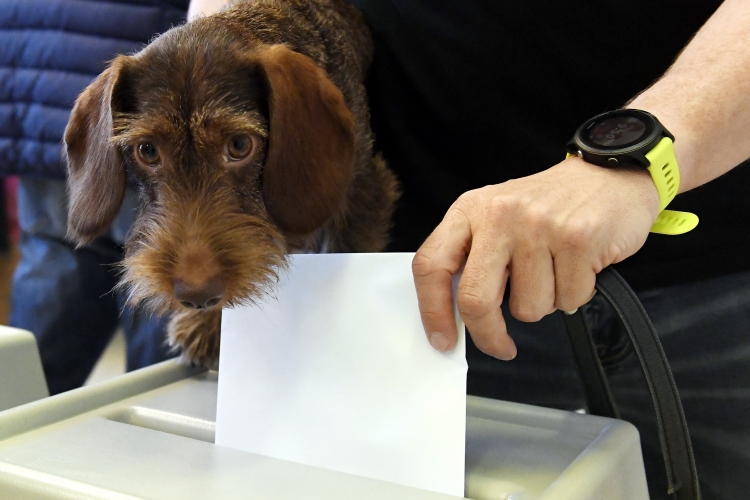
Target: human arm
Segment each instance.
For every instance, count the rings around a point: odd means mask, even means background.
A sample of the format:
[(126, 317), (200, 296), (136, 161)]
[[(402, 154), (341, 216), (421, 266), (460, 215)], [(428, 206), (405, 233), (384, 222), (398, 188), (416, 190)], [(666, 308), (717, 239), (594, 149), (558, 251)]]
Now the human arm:
[[(510, 310), (519, 320), (534, 321), (556, 309), (572, 310), (587, 302), (593, 293), (596, 272), (633, 254), (641, 247), (659, 210), (657, 192), (647, 172), (605, 169), (591, 165), (578, 158), (571, 158), (539, 174), (467, 192), (450, 208), (443, 221), (416, 254), (414, 261), (415, 280), (425, 332), (443, 334), (433, 338), (433, 344), (442, 351), (454, 347), (456, 335), (452, 314), (451, 275), (464, 268), (457, 295), (458, 308), (478, 347), (489, 354), (506, 359), (514, 357), (516, 348), (506, 332), (499, 306), (510, 274)], [(750, 2), (726, 0), (660, 81), (637, 97), (629, 106), (652, 112), (676, 136), (675, 153), (682, 176), (680, 191), (685, 191), (716, 178), (750, 156), (750, 69)], [(497, 161), (512, 161), (512, 156)]]
[(633, 100), (628, 106), (652, 112), (678, 138), (674, 146), (682, 179), (679, 192), (688, 191), (720, 176), (750, 157), (750, 43), (750, 2), (739, 0), (726, 0), (700, 30), (661, 79)]

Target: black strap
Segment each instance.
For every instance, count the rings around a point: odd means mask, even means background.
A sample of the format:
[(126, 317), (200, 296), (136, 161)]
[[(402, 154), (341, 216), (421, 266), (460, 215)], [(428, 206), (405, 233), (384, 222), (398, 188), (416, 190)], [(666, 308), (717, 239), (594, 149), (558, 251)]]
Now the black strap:
[[(699, 483), (687, 426), (678, 392), (670, 368), (655, 330), (637, 297), (621, 276), (614, 269), (608, 268), (598, 274), (596, 288), (614, 308), (626, 328), (643, 370), (654, 405), (658, 429), (666, 468), (669, 494), (673, 494), (676, 500), (701, 500)], [(581, 375), (589, 404), (590, 413), (619, 419), (619, 414), (613, 399), (591, 335), (580, 310), (571, 315), (563, 314), (564, 321)]]

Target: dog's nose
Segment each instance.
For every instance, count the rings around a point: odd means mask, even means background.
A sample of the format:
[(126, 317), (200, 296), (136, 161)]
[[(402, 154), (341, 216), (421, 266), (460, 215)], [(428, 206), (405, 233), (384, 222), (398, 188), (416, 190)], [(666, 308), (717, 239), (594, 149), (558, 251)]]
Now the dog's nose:
[(194, 285), (188, 284), (177, 278), (173, 280), (175, 298), (185, 307), (196, 309), (202, 309), (212, 307), (219, 303), (225, 291), (225, 284), (224, 279), (220, 276), (215, 276), (200, 285)]

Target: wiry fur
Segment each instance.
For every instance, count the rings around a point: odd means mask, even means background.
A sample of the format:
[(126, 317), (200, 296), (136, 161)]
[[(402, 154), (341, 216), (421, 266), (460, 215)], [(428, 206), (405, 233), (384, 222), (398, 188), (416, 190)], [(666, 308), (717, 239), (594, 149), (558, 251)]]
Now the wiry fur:
[(217, 363), (220, 341), (221, 309), (215, 309), (204, 311), (189, 310), (183, 308), (173, 315), (168, 328), (168, 338), (182, 350), (184, 360), (192, 363), (196, 363), (211, 368), (215, 368)]
[[(182, 348), (187, 358), (211, 366), (217, 359), (221, 308), (255, 301), (274, 286), (288, 251), (378, 251), (384, 248), (398, 185), (382, 159), (374, 154), (363, 80), (373, 54), (369, 34), (359, 14), (344, 0), (260, 0), (239, 2), (222, 12), (170, 30), (134, 56), (120, 56), (77, 100), (65, 136), (70, 185), (69, 236), (81, 245), (91, 241), (107, 228), (120, 207), (128, 173), (139, 185), (144, 205), (127, 240), (121, 285), (128, 290), (130, 303), (160, 313), (171, 313), (170, 342)], [(199, 283), (218, 275), (226, 285), (220, 304), (208, 310), (186, 309), (175, 298), (175, 279)], [(251, 160), (237, 168), (221, 158), (228, 137), (238, 132), (250, 134), (258, 140)], [(135, 161), (135, 148), (145, 139), (157, 145), (161, 159), (157, 168), (150, 169)]]

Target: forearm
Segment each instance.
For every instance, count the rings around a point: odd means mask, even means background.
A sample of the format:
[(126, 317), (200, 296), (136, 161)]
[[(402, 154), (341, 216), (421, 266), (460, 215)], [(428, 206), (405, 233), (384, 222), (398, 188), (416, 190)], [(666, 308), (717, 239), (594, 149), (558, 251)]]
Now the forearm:
[(232, 0), (191, 0), (188, 11), (187, 17), (189, 22), (199, 15), (209, 15), (220, 11), (225, 5), (229, 4)]
[(746, 0), (726, 0), (701, 29), (662, 78), (632, 101), (628, 106), (652, 112), (675, 136), (675, 152), (682, 178), (679, 192), (684, 192), (717, 178), (750, 157), (750, 3)]

